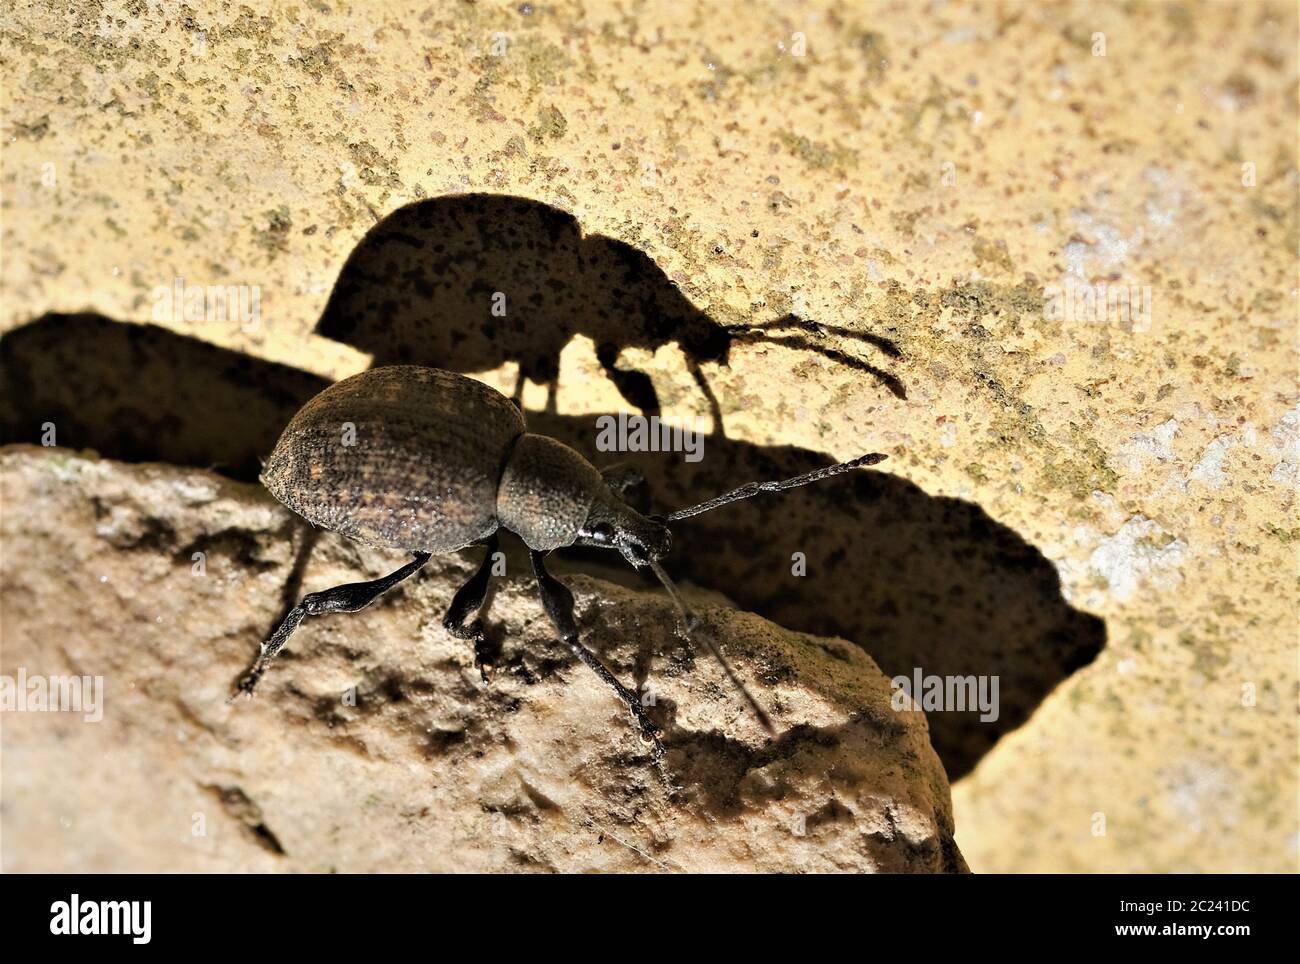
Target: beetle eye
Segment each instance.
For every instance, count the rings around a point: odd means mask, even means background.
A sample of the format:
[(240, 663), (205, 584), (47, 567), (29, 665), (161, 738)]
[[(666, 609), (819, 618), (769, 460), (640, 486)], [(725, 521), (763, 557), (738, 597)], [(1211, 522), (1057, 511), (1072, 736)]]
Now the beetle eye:
[(596, 524), (591, 531), (591, 537), (593, 540), (603, 544), (612, 543), (614, 539), (614, 530), (609, 524), (602, 522)]

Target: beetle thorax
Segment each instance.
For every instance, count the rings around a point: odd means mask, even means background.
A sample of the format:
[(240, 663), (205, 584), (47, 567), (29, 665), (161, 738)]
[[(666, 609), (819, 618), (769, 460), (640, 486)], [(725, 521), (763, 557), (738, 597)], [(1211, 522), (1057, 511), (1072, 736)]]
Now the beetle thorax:
[(570, 545), (576, 540), (586, 520), (592, 504), (608, 490), (598, 471), (580, 453), (549, 437), (526, 432), (515, 444), (500, 480), (497, 496), (497, 514), (501, 524), (519, 535), (530, 548), (542, 551)]

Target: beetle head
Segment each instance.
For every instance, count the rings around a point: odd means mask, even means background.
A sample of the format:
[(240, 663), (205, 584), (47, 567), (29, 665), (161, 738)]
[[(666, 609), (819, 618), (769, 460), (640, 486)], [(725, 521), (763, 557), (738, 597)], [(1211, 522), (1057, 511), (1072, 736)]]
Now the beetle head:
[(598, 499), (592, 503), (587, 519), (579, 535), (577, 545), (616, 548), (633, 567), (640, 568), (666, 555), (671, 547), (671, 535), (666, 525), (659, 521), (643, 516), (611, 493), (608, 498)]

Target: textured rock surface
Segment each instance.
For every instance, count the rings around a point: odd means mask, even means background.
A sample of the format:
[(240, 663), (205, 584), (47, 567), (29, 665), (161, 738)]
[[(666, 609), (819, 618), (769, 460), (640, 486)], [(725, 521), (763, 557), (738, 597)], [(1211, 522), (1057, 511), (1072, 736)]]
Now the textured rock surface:
[[(653, 394), (669, 416), (712, 415), (692, 360), (718, 403), (728, 438), (705, 444), (706, 471), (738, 482), (782, 460), (887, 451), (894, 485), (856, 518), (845, 495), (825, 513), (817, 497), (700, 554), (695, 582), (738, 595), (748, 586), (780, 589), (769, 602), (739, 601), (787, 625), (833, 624), (886, 667), (1007, 674), (1002, 700), (1031, 716), (990, 748), (989, 733), (938, 716), (931, 731), (945, 761), (976, 767), (954, 787), (960, 846), (976, 870), (1295, 870), (1297, 866), (1297, 476), (1300, 412), (1296, 380), (1296, 8), (1288, 2), (800, 3), (514, 3), (223, 5), (191, 3), (22, 3), (3, 20), (3, 242), (0, 361), (33, 375), (9, 437), (33, 440), (51, 419), (64, 445), (253, 473), (297, 400), (401, 347), (475, 369), (509, 392), (527, 366), (526, 406), (545, 407), (547, 366), (558, 354), (557, 415), (590, 445), (596, 417)], [(1150, 325), (1113, 317), (1045, 317), (1047, 286), (1104, 284), (1151, 289)], [(258, 285), (263, 318), (250, 331), (226, 316), (187, 321), (170, 303), (177, 277), (187, 285)], [(375, 319), (420, 317), (374, 297), (403, 279), (447, 312), (423, 341), (387, 339)], [(722, 366), (715, 323), (776, 321), (792, 311), (828, 327), (799, 341), (737, 340)], [(459, 199), (469, 192), (517, 195), (567, 212), (568, 221), (526, 205), (510, 244)], [(408, 275), (353, 257), (379, 223), (419, 229)], [(823, 350), (850, 352), (905, 382), (908, 400)], [(490, 340), (483, 319), (495, 290), (512, 308)], [(73, 316), (22, 328), (49, 311), (86, 311), (167, 331)], [(1099, 640), (1085, 613), (1105, 621), (1105, 647), (1084, 667), (1063, 673)], [(897, 360), (833, 329), (894, 338)], [(1045, 584), (1029, 546), (1058, 572), (1066, 610)], [(782, 582), (794, 550), (809, 553), (809, 578)], [(769, 572), (753, 544), (781, 550)]]
[[(504, 577), (491, 603), (490, 634), (501, 646), (496, 679), (483, 689), (466, 645), (443, 632), (440, 618), (469, 565), (457, 556), (437, 557), (420, 577), (367, 612), (306, 623), (253, 702), (224, 703), (232, 681), (277, 615), (293, 567), (291, 516), (257, 489), (192, 470), (88, 460), (64, 450), (10, 447), (0, 457), (4, 503), (4, 674), (104, 676), (103, 719), (92, 723), (73, 713), (7, 712), (4, 722), (4, 870), (809, 870), (951, 871), (965, 868), (953, 841), (948, 787), (921, 714), (892, 711), (888, 682), (869, 659), (849, 644), (787, 632), (757, 617), (707, 603), (701, 610), (733, 664), (773, 715), (779, 735), (770, 741), (732, 695), (716, 665), (673, 636), (673, 610), (659, 592), (642, 592), (572, 575), (586, 639), (620, 674), (655, 693), (654, 715), (668, 730), (662, 771), (650, 762), (625, 713), (609, 692), (555, 641), (527, 578)], [(309, 555), (304, 581), (315, 588), (379, 575), (400, 559), (324, 536)], [(195, 552), (206, 553), (204, 574), (194, 571)]]

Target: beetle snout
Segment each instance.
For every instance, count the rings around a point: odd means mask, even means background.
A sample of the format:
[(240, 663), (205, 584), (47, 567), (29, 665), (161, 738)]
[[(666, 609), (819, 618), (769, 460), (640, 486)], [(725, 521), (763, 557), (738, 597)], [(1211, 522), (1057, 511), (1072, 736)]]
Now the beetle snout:
[(653, 531), (654, 537), (648, 548), (653, 557), (657, 559), (669, 553), (672, 545), (672, 538), (671, 533), (667, 527), (656, 523)]
[(578, 540), (580, 544), (616, 548), (630, 564), (639, 568), (669, 553), (672, 541), (671, 534), (662, 520), (644, 517), (620, 501), (609, 500), (594, 502)]
[(629, 535), (626, 540), (627, 549), (625, 553), (633, 564), (642, 565), (662, 557), (670, 552), (672, 539), (667, 527), (657, 523), (647, 521), (647, 524), (634, 533)]

